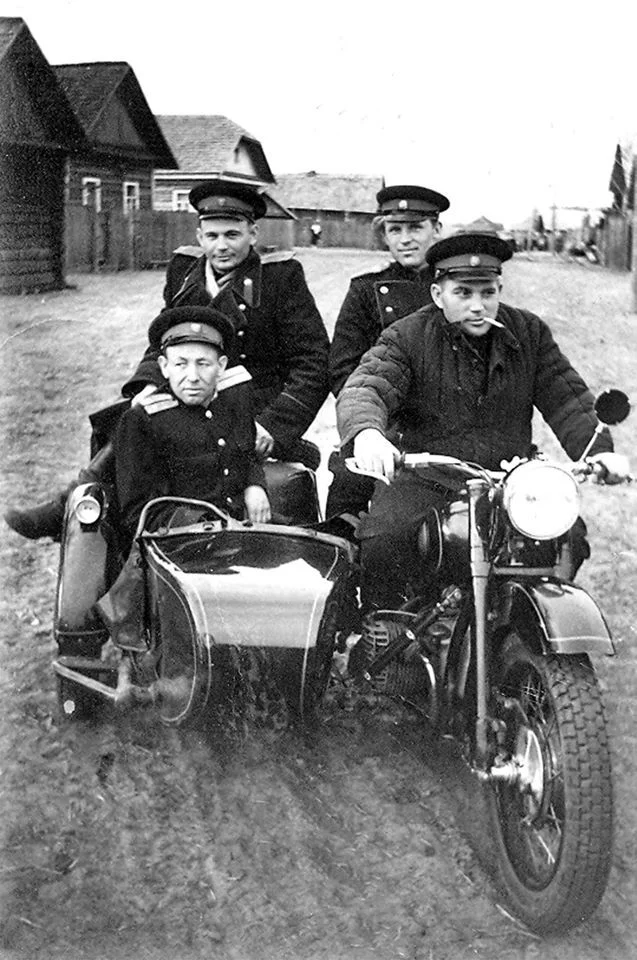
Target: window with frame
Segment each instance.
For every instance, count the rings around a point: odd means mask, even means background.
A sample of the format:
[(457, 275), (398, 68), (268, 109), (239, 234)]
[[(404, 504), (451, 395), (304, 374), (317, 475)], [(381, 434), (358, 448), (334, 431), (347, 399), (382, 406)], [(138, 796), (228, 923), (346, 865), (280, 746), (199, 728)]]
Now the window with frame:
[(187, 190), (174, 189), (172, 192), (172, 211), (187, 212), (191, 210), (189, 199), (189, 191)]
[(99, 213), (102, 208), (101, 179), (93, 177), (82, 177), (82, 205), (93, 209)]
[(138, 210), (140, 206), (140, 186), (138, 181), (124, 181), (122, 186), (123, 202), (123, 210), (125, 214)]

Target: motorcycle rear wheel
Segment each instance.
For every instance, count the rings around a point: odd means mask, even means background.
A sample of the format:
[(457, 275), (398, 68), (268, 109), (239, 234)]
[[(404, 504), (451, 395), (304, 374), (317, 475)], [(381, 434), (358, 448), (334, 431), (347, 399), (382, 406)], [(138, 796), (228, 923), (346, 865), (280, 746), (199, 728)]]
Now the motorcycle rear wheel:
[(487, 803), (494, 844), (494, 876), (510, 910), (534, 931), (543, 934), (562, 932), (585, 920), (599, 904), (606, 886), (611, 863), (613, 811), (610, 756), (601, 692), (587, 656), (539, 656), (532, 653), (515, 630), (504, 640), (494, 678), (498, 691), (517, 705), (505, 711), (507, 746), (525, 774), (526, 786), (490, 784), (487, 790)]

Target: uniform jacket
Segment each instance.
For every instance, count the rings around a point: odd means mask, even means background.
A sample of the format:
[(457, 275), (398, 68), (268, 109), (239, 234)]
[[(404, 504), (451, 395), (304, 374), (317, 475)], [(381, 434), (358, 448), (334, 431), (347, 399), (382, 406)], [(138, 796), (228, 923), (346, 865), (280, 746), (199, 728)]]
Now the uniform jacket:
[[(242, 364), (252, 376), (255, 410), (259, 423), (266, 428), (283, 449), (301, 437), (313, 421), (328, 393), (328, 360), (329, 342), (323, 322), (305, 280), (301, 264), (292, 259), (266, 262), (252, 250), (229, 284), (212, 300), (205, 286), (205, 257), (196, 253), (176, 253), (169, 263), (164, 292), (165, 307), (184, 305), (211, 305), (233, 319), (237, 335), (237, 354), (229, 358), (228, 377), (234, 364)], [(159, 384), (162, 380), (154, 352), (148, 348), (134, 375), (123, 388), (124, 395), (131, 395), (148, 383)]]
[(361, 275), (352, 280), (336, 322), (330, 353), (330, 387), (335, 396), (340, 392), (347, 378), (357, 366), (363, 354), (375, 344), (383, 329), (396, 320), (408, 315), (432, 302), (430, 291), (433, 275), (429, 268), (417, 272), (393, 262), (382, 270)]
[(255, 428), (251, 412), (240, 400), (240, 393), (224, 390), (207, 408), (182, 404), (149, 416), (140, 405), (129, 408), (120, 419), (115, 439), (117, 493), (123, 521), (129, 532), (133, 533), (143, 506), (154, 497), (173, 495), (209, 501), (239, 518), (243, 517), (243, 493), (246, 487), (253, 484), (265, 487), (264, 469), (254, 458)]
[[(592, 394), (556, 344), (547, 325), (532, 313), (501, 304), (497, 316), (505, 329), (493, 328), (491, 347), (486, 363), (481, 350), (457, 327), (448, 323), (439, 309), (432, 305), (394, 323), (364, 357), (342, 390), (337, 401), (337, 416), (342, 443), (347, 443), (363, 429), (371, 426), (392, 437), (405, 451), (438, 453), (472, 461), (490, 469), (499, 469), (501, 459), (530, 454), (533, 406), (537, 407), (570, 457), (577, 460), (597, 426)], [(593, 452), (613, 449), (610, 436), (607, 431), (598, 438)]]

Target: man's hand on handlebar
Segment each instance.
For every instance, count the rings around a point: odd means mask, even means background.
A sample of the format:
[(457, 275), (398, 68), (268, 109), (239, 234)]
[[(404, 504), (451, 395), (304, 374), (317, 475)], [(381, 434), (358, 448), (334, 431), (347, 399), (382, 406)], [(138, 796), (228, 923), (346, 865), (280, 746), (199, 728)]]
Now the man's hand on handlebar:
[(154, 384), (148, 384), (132, 399), (132, 406), (141, 405), (147, 414), (152, 416), (153, 414), (158, 413), (176, 406), (178, 402), (175, 397), (168, 393), (160, 391)]
[(400, 452), (380, 431), (373, 428), (368, 428), (363, 430), (355, 437), (353, 455), (357, 467), (367, 473), (373, 473), (384, 477), (389, 481), (393, 480), (395, 472), (395, 465), (400, 459)]

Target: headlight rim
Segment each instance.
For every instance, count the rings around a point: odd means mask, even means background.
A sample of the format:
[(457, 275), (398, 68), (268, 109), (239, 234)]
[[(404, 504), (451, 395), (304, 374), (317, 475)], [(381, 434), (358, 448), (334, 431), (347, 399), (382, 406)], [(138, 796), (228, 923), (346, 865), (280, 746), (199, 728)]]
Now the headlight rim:
[[(504, 480), (502, 501), (510, 522), (517, 532), (531, 540), (546, 541), (557, 539), (569, 531), (579, 516), (579, 487), (571, 472), (565, 467), (557, 463), (540, 460), (530, 460), (517, 465)], [(545, 473), (548, 480), (549, 473), (565, 484), (561, 489), (553, 484), (552, 496), (554, 501), (552, 516), (564, 518), (547, 529), (535, 528), (528, 522), (530, 517), (523, 514), (525, 492), (527, 502), (531, 500), (530, 494), (541, 473)], [(543, 520), (548, 521), (549, 515), (545, 514)], [(567, 489), (573, 494), (567, 497)], [(515, 496), (517, 501), (512, 505)]]

